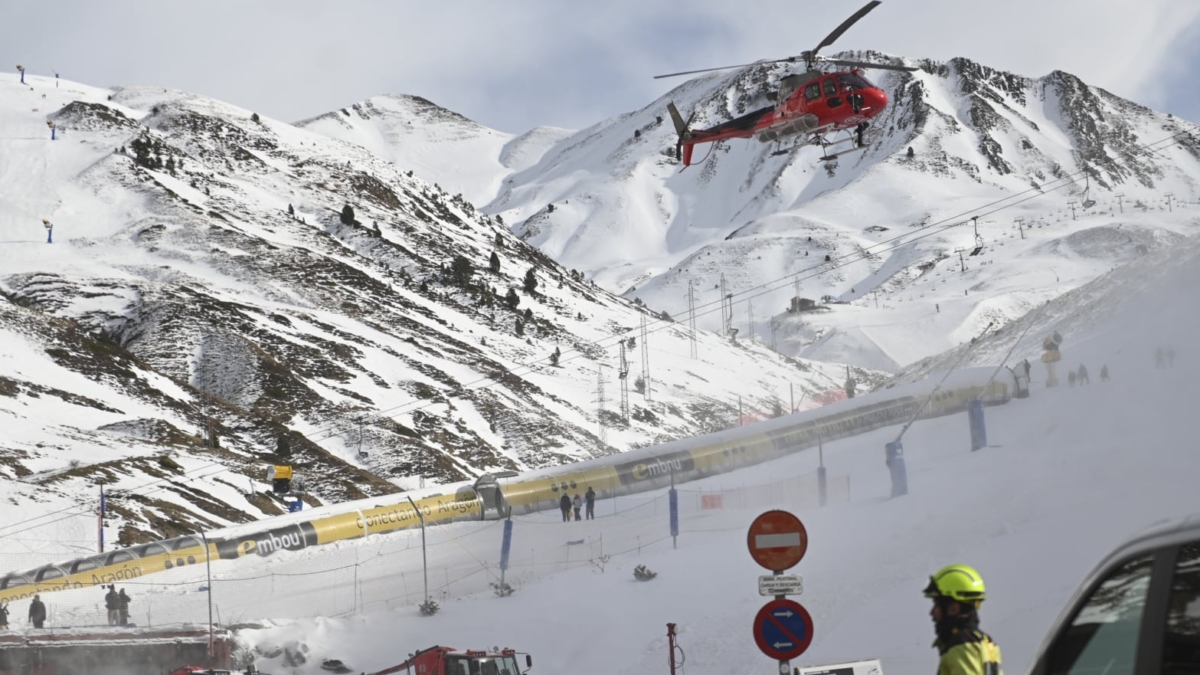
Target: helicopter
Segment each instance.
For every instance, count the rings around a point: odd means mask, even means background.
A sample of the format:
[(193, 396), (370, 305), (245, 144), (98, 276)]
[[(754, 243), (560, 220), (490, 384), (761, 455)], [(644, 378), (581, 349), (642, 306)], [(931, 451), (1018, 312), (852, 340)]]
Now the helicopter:
[[(862, 70), (868, 68), (908, 72), (917, 71), (914, 67), (833, 59), (819, 56), (817, 52), (831, 44), (853, 25), (880, 4), (882, 0), (871, 0), (830, 33), (817, 47), (800, 55), (745, 64), (686, 71), (654, 76), (658, 79), (762, 64), (804, 62), (805, 72), (788, 74), (781, 79), (779, 92), (768, 92), (767, 97), (776, 103), (706, 129), (691, 130), (672, 101), (667, 107), (679, 138), (675, 148), (676, 159), (681, 159), (685, 168), (691, 165), (694, 145), (736, 138), (754, 138), (765, 143), (797, 138), (789, 147), (777, 149), (772, 155), (782, 155), (801, 145), (819, 145), (823, 151), (822, 161), (832, 161), (842, 155), (864, 149), (878, 136), (869, 132), (869, 120), (880, 114), (888, 104), (888, 94), (862, 76)], [(821, 63), (839, 66), (849, 66), (849, 70), (825, 73), (817, 67)]]

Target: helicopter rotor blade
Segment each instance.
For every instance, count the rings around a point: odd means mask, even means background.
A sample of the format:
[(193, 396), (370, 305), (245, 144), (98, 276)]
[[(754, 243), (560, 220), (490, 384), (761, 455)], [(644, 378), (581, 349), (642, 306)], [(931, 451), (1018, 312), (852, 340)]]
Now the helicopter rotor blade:
[(685, 71), (653, 76), (654, 79), (659, 79), (701, 73), (737, 68), (753, 65), (753, 63), (749, 64), (745, 64), (717, 67)]
[(829, 46), (835, 41), (847, 30), (864, 16), (881, 3), (881, 0), (872, 0), (846, 20), (827, 36), (811, 53), (814, 55), (823, 48)]
[(819, 59), (823, 62), (838, 65), (866, 69), (876, 69), (897, 71), (904, 72), (914, 72), (920, 69), (914, 67), (853, 61), (836, 59)]
[(653, 79), (659, 79), (708, 72), (746, 67), (755, 65), (785, 62), (795, 62), (799, 57), (792, 56), (780, 59), (776, 59), (762, 60), (751, 63), (684, 71), (667, 74), (653, 76)]

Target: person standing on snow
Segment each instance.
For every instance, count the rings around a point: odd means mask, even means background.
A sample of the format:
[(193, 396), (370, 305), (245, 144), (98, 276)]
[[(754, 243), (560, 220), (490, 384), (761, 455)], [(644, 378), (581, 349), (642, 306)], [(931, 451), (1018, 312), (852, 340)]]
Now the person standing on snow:
[(1109, 374), (1108, 369), (1106, 364), (1104, 364), (1101, 369), (1100, 374), (1100, 378), (1101, 382), (1109, 382)]
[(934, 644), (940, 655), (938, 675), (1002, 675), (1000, 649), (988, 635), (979, 630), (978, 609), (986, 596), (984, 583), (977, 570), (965, 565), (949, 565), (933, 575), (923, 594), (934, 601), (929, 615), (934, 621), (937, 638)]
[(40, 595), (35, 595), (31, 603), (29, 611), (28, 618), (33, 627), (39, 629), (43, 628), (44, 622), (47, 616), (46, 608), (44, 604), (40, 599)]
[(1085, 384), (1090, 384), (1088, 372), (1085, 366), (1082, 363), (1079, 367), (1077, 377), (1080, 386), (1083, 386)]
[(118, 618), (120, 626), (125, 626), (129, 625), (128, 617), (130, 598), (126, 593), (125, 589), (123, 587), (118, 596), (118, 610), (119, 614)]
[(571, 500), (569, 496), (564, 492), (559, 502), (560, 509), (563, 517), (563, 522), (566, 522), (570, 520)]
[(585, 493), (586, 513), (586, 519), (591, 520), (595, 518), (594, 513), (594, 506), (596, 497), (596, 493), (591, 486), (588, 486), (587, 492)]
[(577, 493), (576, 493), (573, 499), (574, 519), (576, 521), (582, 520), (581, 515), (581, 510), (583, 505), (583, 501), (581, 496)]
[(105, 605), (107, 612), (108, 625), (118, 625), (119, 619), (119, 598), (114, 585), (110, 585), (105, 596)]

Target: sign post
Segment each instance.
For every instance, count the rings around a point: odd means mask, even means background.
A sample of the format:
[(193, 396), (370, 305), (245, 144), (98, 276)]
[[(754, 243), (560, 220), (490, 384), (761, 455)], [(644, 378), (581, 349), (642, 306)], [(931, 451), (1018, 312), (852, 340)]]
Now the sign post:
[(804, 607), (785, 596), (802, 594), (802, 578), (798, 575), (784, 575), (784, 571), (798, 564), (807, 551), (808, 541), (807, 531), (799, 518), (787, 511), (773, 510), (759, 515), (750, 526), (747, 537), (748, 548), (753, 559), (761, 566), (773, 572), (771, 576), (759, 576), (759, 594), (775, 597), (760, 609), (754, 620), (753, 631), (756, 644), (764, 654), (779, 661), (779, 672), (783, 675), (790, 673), (789, 661), (805, 652), (812, 641), (814, 632), (812, 618)]

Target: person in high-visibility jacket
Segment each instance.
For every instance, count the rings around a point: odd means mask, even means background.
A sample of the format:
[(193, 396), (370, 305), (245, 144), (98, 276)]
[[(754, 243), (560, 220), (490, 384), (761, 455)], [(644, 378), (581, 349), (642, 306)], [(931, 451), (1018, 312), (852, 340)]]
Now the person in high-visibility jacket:
[(986, 596), (985, 587), (982, 577), (974, 568), (964, 565), (950, 565), (933, 574), (923, 594), (934, 601), (930, 614), (934, 622), (937, 638), (933, 646), (938, 649), (940, 656), (938, 675), (1002, 675), (1000, 649), (987, 634), (979, 630), (978, 610)]

